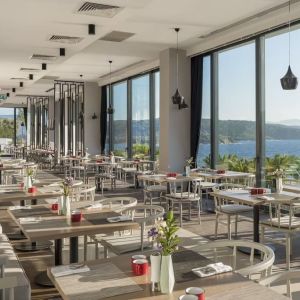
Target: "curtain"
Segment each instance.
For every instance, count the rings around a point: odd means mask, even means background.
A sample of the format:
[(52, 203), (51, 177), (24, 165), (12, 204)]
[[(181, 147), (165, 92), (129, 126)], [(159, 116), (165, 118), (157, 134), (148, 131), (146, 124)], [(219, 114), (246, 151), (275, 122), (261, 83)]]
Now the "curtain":
[(23, 108), (24, 118), (25, 128), (27, 128), (27, 107), (25, 107)]
[(196, 56), (191, 59), (191, 132), (191, 158), (192, 156), (195, 165), (197, 155), (200, 135), (200, 130), (202, 110), (202, 90), (203, 84), (202, 86), (203, 80), (203, 56)]
[(106, 86), (102, 86), (101, 91), (101, 104), (100, 123), (101, 141), (101, 153), (103, 154), (105, 150), (105, 146), (107, 129), (107, 88)]

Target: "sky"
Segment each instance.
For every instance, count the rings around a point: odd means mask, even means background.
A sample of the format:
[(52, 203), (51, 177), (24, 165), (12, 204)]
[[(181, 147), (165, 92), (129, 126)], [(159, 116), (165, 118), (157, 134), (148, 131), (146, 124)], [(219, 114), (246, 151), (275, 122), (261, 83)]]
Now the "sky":
[[(255, 46), (253, 42), (252, 43), (230, 49), (219, 53), (219, 118), (222, 120), (255, 120)], [(280, 83), (280, 78), (284, 76), (288, 67), (288, 33), (267, 37), (265, 41), (265, 57), (266, 111), (266, 122), (273, 123), (291, 119), (300, 119), (300, 88), (292, 91), (287, 91), (282, 89)], [(293, 73), (300, 79), (300, 28), (291, 32), (291, 65)], [(209, 118), (209, 109), (208, 100), (210, 96), (209, 86), (210, 82), (209, 79), (210, 75), (209, 70), (210, 65), (208, 57), (204, 61), (204, 85), (203, 96), (204, 100), (203, 111), (203, 118)]]
[(14, 113), (14, 109), (12, 108), (0, 108), (0, 115), (13, 115)]

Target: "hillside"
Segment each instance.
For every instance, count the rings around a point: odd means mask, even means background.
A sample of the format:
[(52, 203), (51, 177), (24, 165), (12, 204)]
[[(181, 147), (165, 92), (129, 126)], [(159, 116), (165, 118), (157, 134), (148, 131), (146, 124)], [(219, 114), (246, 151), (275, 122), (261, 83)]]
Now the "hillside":
[[(256, 125), (254, 121), (230, 120), (225, 121), (221, 120), (219, 123), (219, 130), (220, 142), (225, 143), (229, 143), (241, 141), (246, 140), (255, 140)], [(290, 126), (278, 124), (266, 124), (266, 139), (279, 140), (300, 139), (300, 128), (295, 126)], [(207, 143), (209, 140), (209, 136), (210, 120), (204, 118), (202, 125), (201, 143)]]

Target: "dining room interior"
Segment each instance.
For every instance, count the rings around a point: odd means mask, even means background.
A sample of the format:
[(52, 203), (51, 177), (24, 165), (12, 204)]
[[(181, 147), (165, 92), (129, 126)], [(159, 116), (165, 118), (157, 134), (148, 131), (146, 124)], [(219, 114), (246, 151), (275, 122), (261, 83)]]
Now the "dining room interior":
[(125, 0), (0, 0), (0, 45), (0, 300), (98, 300), (102, 299), (123, 300), (205, 300), (300, 299), (300, 130), (300, 90), (298, 86), (300, 71), (300, 0)]

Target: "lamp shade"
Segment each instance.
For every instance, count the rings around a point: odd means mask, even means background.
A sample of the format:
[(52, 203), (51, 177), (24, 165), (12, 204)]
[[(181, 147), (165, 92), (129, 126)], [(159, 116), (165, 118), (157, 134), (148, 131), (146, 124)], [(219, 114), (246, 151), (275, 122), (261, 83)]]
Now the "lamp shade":
[(109, 107), (107, 109), (107, 113), (109, 114), (113, 114), (114, 112), (114, 110), (112, 106), (110, 104)]
[(187, 109), (188, 107), (189, 106), (185, 103), (184, 99), (179, 105), (178, 107), (180, 111), (182, 109)]
[(280, 79), (282, 88), (285, 90), (292, 90), (296, 89), (298, 84), (298, 80), (296, 76), (293, 73), (291, 69), (290, 64), (287, 71), (288, 72), (284, 75), (285, 76)]
[(175, 93), (172, 97), (172, 100), (173, 104), (179, 105), (180, 104), (183, 102), (184, 102), (184, 98), (179, 92), (178, 88), (177, 88)]

